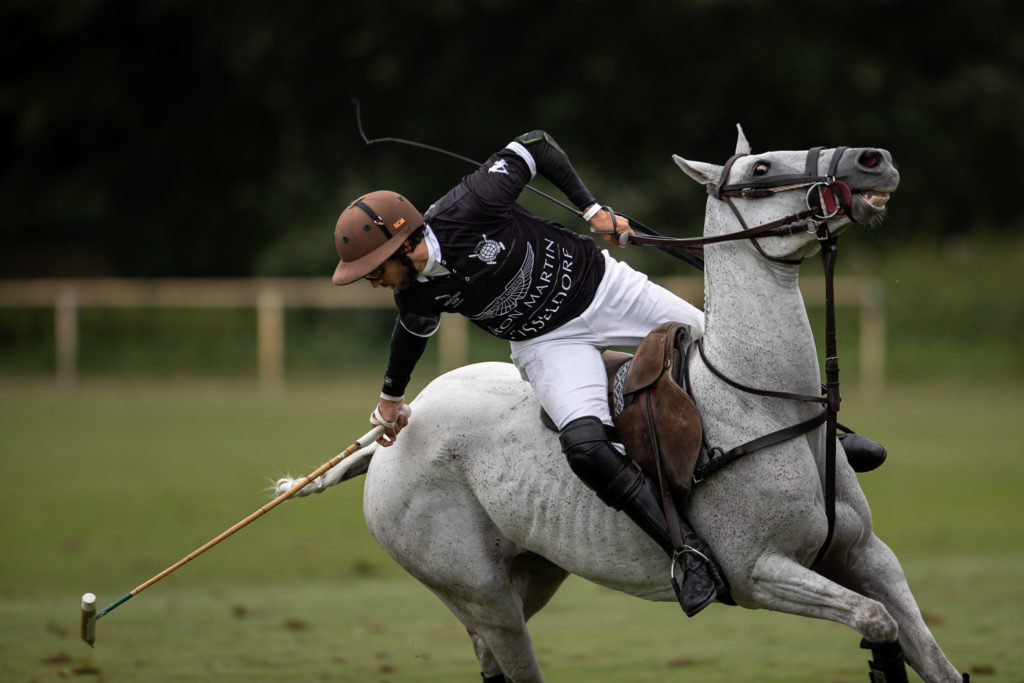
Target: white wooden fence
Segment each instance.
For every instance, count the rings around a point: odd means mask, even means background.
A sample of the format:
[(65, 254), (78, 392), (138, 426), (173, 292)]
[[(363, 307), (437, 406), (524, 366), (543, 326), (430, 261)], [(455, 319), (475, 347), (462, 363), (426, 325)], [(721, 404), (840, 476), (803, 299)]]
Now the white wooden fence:
[[(74, 385), (78, 374), (78, 310), (85, 307), (256, 308), (257, 316), (258, 377), (262, 387), (277, 389), (284, 383), (285, 308), (318, 308), (337, 309), (356, 308), (393, 309), (391, 291), (364, 287), (334, 287), (327, 278), (205, 279), (89, 279), (42, 279), (0, 280), (0, 307), (54, 307), (55, 315), (56, 378), (61, 384)], [(860, 383), (863, 391), (877, 393), (884, 389), (885, 343), (886, 334), (882, 285), (870, 277), (837, 277), (835, 283), (837, 306), (856, 306), (859, 310)], [(468, 357), (468, 322), (460, 315), (446, 315), (438, 334), (439, 366), (442, 372), (465, 364)], [(703, 305), (703, 279), (672, 277), (656, 279), (659, 283), (697, 305)], [(824, 286), (821, 278), (801, 278), (801, 290), (808, 306), (823, 306)]]

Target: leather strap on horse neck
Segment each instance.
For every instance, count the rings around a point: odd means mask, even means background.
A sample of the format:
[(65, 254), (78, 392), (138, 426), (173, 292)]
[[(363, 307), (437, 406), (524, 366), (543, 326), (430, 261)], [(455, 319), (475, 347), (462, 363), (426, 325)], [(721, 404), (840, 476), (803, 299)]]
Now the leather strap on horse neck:
[(705, 447), (710, 458), (695, 468), (693, 477), (695, 485), (743, 456), (789, 440), (825, 425), (825, 455), (823, 489), (827, 527), (826, 537), (811, 565), (815, 569), (829, 548), (834, 535), (836, 502), (836, 471), (837, 415), (840, 407), (839, 370), (836, 334), (834, 288), (834, 266), (837, 249), (835, 236), (827, 235), (822, 246), (822, 257), (825, 270), (826, 294), (826, 380), (823, 397), (753, 388), (732, 380), (711, 363), (704, 351), (702, 339), (687, 347), (683, 367), (687, 369), (684, 376), (687, 391), (692, 397), (693, 391), (688, 371), (690, 352), (696, 347), (705, 366), (720, 380), (742, 391), (771, 398), (819, 403), (823, 405), (823, 410), (807, 420), (775, 431), (724, 451), (717, 447)]
[[(784, 442), (813, 430), (827, 421), (827, 410), (823, 410), (808, 420), (780, 429), (724, 451), (720, 448), (704, 446), (709, 456), (707, 460), (696, 467), (694, 473), (694, 482), (698, 483), (742, 457), (774, 445)], [(815, 396), (753, 388), (732, 380), (711, 363), (705, 353), (702, 341), (694, 343), (706, 367), (720, 380), (744, 392), (772, 398), (818, 403), (827, 406), (827, 397)], [(687, 371), (686, 380), (688, 393), (693, 394)], [(683, 366), (688, 368), (688, 361), (692, 345), (687, 351), (687, 358)]]
[(687, 393), (694, 396), (688, 370), (691, 350), (696, 347), (705, 366), (720, 380), (742, 391), (766, 397), (823, 404), (823, 411), (803, 422), (780, 429), (724, 451), (717, 447), (705, 447), (709, 458), (694, 469), (694, 482), (698, 483), (742, 457), (763, 449), (786, 441), (825, 425), (825, 455), (823, 489), (827, 527), (826, 537), (811, 565), (812, 569), (816, 568), (829, 548), (834, 535), (836, 502), (836, 449), (838, 424), (837, 419), (841, 401), (836, 330), (834, 287), (834, 269), (837, 251), (837, 238), (828, 232), (827, 225), (823, 224), (819, 227), (819, 238), (822, 242), (822, 258), (825, 274), (826, 351), (825, 366), (826, 381), (822, 397), (754, 388), (742, 384), (730, 378), (710, 362), (704, 351), (702, 339), (687, 348), (683, 366), (687, 370), (684, 375)]
[[(827, 525), (826, 537), (810, 567), (814, 568), (819, 564), (831, 544), (835, 529), (837, 416), (841, 401), (839, 390), (839, 370), (836, 334), (834, 288), (834, 269), (837, 251), (836, 237), (828, 230), (828, 219), (843, 213), (850, 215), (852, 198), (849, 186), (835, 177), (846, 147), (835, 147), (825, 176), (816, 175), (822, 146), (808, 149), (803, 174), (775, 176), (738, 184), (726, 184), (732, 167), (741, 154), (734, 155), (727, 161), (717, 186), (708, 186), (708, 193), (727, 202), (744, 230), (734, 234), (737, 238), (751, 232), (730, 197), (758, 198), (807, 186), (808, 217), (813, 223), (820, 243), (825, 278), (826, 330), (826, 377), (823, 414), (803, 423), (768, 435), (737, 448), (754, 450), (792, 437), (795, 430), (810, 431), (825, 422), (825, 467), (823, 487)], [(812, 199), (814, 189), (818, 189), (816, 206)], [(752, 240), (760, 253), (769, 258), (756, 242)], [(807, 398), (793, 395), (788, 397), (802, 401)], [(792, 217), (784, 217), (781, 221), (789, 221)], [(739, 451), (733, 459), (744, 453)]]
[(826, 375), (825, 394), (827, 401), (825, 408), (826, 421), (825, 466), (824, 488), (827, 525), (826, 537), (814, 560), (811, 565), (812, 569), (816, 568), (824, 556), (831, 543), (835, 528), (837, 415), (840, 408), (841, 398), (839, 384), (839, 368), (836, 333), (834, 290), (834, 269), (837, 251), (836, 238), (827, 232), (827, 227), (823, 227), (824, 237), (821, 249), (823, 266), (825, 271), (826, 344), (825, 363)]

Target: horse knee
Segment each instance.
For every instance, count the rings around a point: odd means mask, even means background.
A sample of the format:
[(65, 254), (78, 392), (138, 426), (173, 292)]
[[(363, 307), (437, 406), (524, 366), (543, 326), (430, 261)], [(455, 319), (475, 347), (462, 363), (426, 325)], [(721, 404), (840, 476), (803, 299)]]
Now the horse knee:
[(898, 623), (889, 613), (883, 604), (873, 599), (864, 599), (864, 603), (856, 609), (854, 615), (854, 628), (863, 635), (866, 640), (877, 643), (893, 642), (897, 640), (899, 633)]

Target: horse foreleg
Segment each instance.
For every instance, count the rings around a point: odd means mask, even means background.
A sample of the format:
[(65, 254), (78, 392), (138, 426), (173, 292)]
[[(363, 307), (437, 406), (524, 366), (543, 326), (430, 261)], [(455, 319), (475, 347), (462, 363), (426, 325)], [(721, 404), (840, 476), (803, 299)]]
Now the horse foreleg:
[(848, 556), (848, 568), (838, 578), (847, 586), (881, 602), (899, 625), (899, 642), (907, 662), (927, 683), (958, 683), (963, 679), (943, 652), (925, 623), (897, 558), (884, 542), (872, 534), (865, 543), (852, 549)]
[(860, 595), (804, 567), (789, 557), (772, 553), (763, 555), (756, 563), (751, 574), (750, 594), (758, 606), (777, 611), (844, 623), (872, 642), (893, 642), (898, 636), (898, 624), (880, 602)]

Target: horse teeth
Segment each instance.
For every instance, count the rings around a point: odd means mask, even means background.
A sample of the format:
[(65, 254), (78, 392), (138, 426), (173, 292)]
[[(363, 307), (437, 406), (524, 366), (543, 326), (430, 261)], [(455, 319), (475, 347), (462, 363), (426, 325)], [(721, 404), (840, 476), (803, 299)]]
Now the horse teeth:
[(865, 192), (861, 195), (868, 203), (877, 208), (883, 207), (889, 201), (890, 193), (876, 192)]

